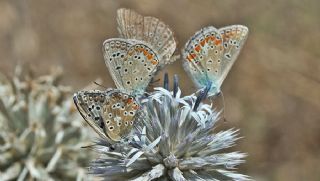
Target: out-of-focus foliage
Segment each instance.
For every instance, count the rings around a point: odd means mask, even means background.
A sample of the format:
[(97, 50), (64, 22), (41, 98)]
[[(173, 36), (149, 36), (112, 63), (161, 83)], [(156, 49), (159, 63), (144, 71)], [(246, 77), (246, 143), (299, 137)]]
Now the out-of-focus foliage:
[(13, 78), (8, 78), (0, 73), (0, 176), (0, 180), (73, 180), (77, 179), (82, 180), (87, 178), (85, 168), (90, 158), (90, 152), (87, 150), (81, 150), (80, 147), (88, 145), (89, 136), (90, 132), (75, 109), (71, 98), (70, 87), (63, 86), (59, 84), (61, 70), (56, 69), (50, 74), (38, 77), (34, 77), (31, 73), (24, 70), (19, 66), (16, 70), (15, 74)]

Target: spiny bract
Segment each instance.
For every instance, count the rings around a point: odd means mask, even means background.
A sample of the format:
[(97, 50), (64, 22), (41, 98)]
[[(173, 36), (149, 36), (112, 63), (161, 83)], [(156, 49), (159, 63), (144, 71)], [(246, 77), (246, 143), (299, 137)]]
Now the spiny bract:
[(177, 181), (188, 180), (251, 180), (248, 176), (240, 174), (235, 171), (235, 167), (244, 162), (243, 158), (247, 155), (239, 152), (224, 152), (222, 150), (233, 146), (238, 139), (238, 130), (231, 129), (224, 131), (214, 132), (214, 127), (219, 118), (219, 112), (213, 111), (211, 105), (199, 102), (205, 97), (205, 92), (197, 96), (193, 95), (181, 97), (181, 92), (177, 83), (177, 77), (175, 77), (174, 91), (170, 92), (167, 90), (168, 84), (165, 82), (165, 88), (156, 88), (154, 92), (148, 97), (141, 101), (144, 108), (138, 118), (134, 132), (129, 139), (113, 145), (103, 140), (97, 143), (94, 149), (100, 153), (100, 158), (93, 162), (90, 168), (90, 172), (99, 176), (106, 180), (173, 180)]

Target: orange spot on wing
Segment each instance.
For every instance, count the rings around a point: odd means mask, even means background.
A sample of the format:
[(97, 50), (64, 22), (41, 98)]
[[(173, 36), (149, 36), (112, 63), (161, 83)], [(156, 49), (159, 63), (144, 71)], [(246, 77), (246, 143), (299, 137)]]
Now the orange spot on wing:
[(222, 41), (220, 40), (215, 40), (215, 45), (217, 45), (221, 44)]
[(194, 60), (193, 59), (190, 54), (187, 56), (187, 58), (190, 62)]
[(210, 37), (206, 37), (205, 40), (207, 43), (210, 39)]
[(210, 38), (213, 42), (216, 38), (215, 36), (210, 36)]
[(133, 101), (132, 97), (131, 99), (130, 97), (127, 101), (128, 104), (131, 104)]
[(139, 106), (138, 105), (134, 105), (133, 108), (133, 109), (138, 110), (139, 108)]
[(154, 65), (157, 65), (159, 63), (155, 60), (153, 60), (150, 62)]
[(195, 49), (198, 53), (201, 49), (200, 45), (197, 45), (195, 48)]
[(200, 42), (200, 45), (203, 46), (205, 45), (206, 41), (207, 40), (204, 40)]
[(148, 60), (152, 59), (153, 57), (153, 55), (152, 54), (148, 54), (146, 55)]

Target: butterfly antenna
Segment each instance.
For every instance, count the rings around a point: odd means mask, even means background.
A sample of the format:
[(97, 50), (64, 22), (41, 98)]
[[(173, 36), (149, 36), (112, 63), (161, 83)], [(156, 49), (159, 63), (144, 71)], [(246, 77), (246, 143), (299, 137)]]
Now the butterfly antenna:
[(95, 81), (93, 83), (97, 85), (106, 89), (107, 89), (107, 87), (102, 85), (99, 83)]
[(163, 87), (167, 90), (169, 90), (169, 77), (167, 71), (164, 76), (164, 80)]
[(91, 144), (93, 145), (82, 146), (79, 148), (93, 148), (91, 147), (95, 146), (99, 144)]
[(223, 118), (224, 122), (227, 122), (225, 114), (225, 109), (226, 109), (225, 105), (225, 101), (224, 96), (222, 91), (219, 91), (221, 92), (217, 95), (222, 97), (223, 114)]

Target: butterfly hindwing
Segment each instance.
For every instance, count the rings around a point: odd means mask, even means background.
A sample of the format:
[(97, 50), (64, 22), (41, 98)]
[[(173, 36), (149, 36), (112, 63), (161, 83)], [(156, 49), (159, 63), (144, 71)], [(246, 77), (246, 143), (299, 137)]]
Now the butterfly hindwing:
[(117, 15), (118, 29), (119, 33), (122, 38), (131, 39), (141, 40), (147, 44), (158, 54), (160, 60), (160, 65), (166, 64), (170, 62), (170, 59), (174, 52), (176, 48), (176, 42), (174, 38), (173, 31), (164, 23), (158, 19), (154, 17), (147, 16), (145, 17), (139, 14), (132, 10), (128, 9), (122, 9), (117, 10)]
[(131, 96), (118, 90), (104, 91), (92, 90), (94, 91), (81, 91), (75, 94), (74, 101), (79, 111), (87, 123), (103, 138), (108, 138), (114, 141), (118, 141), (128, 133), (131, 129), (134, 122), (134, 117), (136, 113), (139, 108), (139, 106), (134, 96)]
[(148, 85), (152, 77), (156, 73), (159, 61), (156, 53), (150, 48), (141, 41), (116, 38), (106, 40), (103, 45), (104, 49), (104, 58), (110, 73), (118, 89), (125, 91), (133, 95), (142, 94)]
[(187, 71), (198, 88), (202, 88), (206, 86), (210, 83), (212, 83), (212, 88), (209, 93), (209, 95), (217, 94), (220, 90), (221, 85), (237, 57), (244, 43), (247, 36), (248, 30), (245, 26), (239, 25), (233, 25), (218, 29), (211, 26), (203, 29), (195, 33), (187, 43), (183, 51), (184, 65), (185, 70)]
[(227, 26), (220, 29), (219, 30), (223, 40), (223, 44), (224, 50), (222, 58), (222, 66), (221, 64), (222, 70), (220, 76), (219, 74), (219, 79), (218, 84), (220, 84), (221, 85), (231, 68), (239, 54), (247, 38), (248, 34), (248, 28), (242, 25), (230, 25), (232, 26)]
[(137, 112), (139, 108), (139, 106), (137, 102), (134, 97), (122, 92), (118, 91), (113, 92), (109, 94), (110, 99), (109, 104), (105, 104), (103, 107), (103, 114), (104, 120), (106, 127), (106, 132), (109, 137), (113, 140), (118, 141), (130, 131), (134, 123), (135, 119), (134, 119)]

